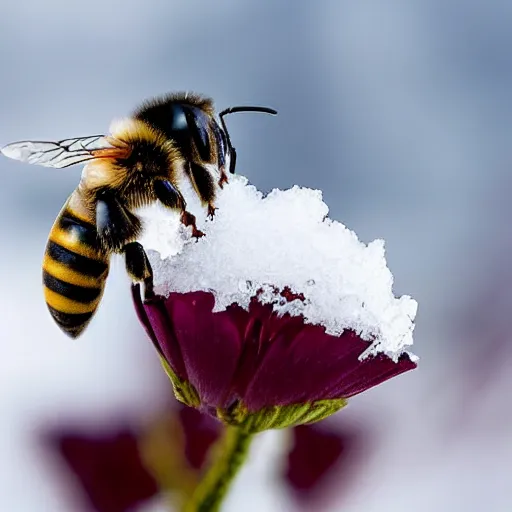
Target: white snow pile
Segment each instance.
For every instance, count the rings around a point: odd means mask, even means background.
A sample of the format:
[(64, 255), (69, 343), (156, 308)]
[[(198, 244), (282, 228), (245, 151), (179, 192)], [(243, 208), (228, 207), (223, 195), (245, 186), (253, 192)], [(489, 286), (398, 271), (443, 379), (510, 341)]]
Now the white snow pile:
[[(417, 302), (408, 296), (395, 298), (392, 292), (393, 277), (386, 265), (383, 240), (376, 240), (367, 245), (359, 241), (355, 233), (339, 222), (327, 219), (328, 207), (322, 200), (322, 192), (296, 186), (288, 190), (274, 190), (265, 197), (242, 176), (230, 176), (230, 182), (217, 194), (215, 219), (209, 220), (196, 197), (180, 185), (188, 204), (188, 210), (197, 215), (197, 225), (206, 235), (198, 240), (191, 238), (191, 229), (182, 226), (177, 215), (157, 205), (139, 212), (145, 224), (144, 236), (139, 240), (147, 250), (154, 271), (156, 293), (167, 296), (170, 292), (209, 291), (215, 295), (215, 311), (221, 311), (235, 302), (247, 310), (251, 297), (257, 295), (262, 303), (272, 303), (276, 312), (303, 316), (307, 323), (324, 325), (328, 334), (339, 335), (347, 328), (355, 331), (362, 338), (370, 342), (369, 349), (361, 356), (382, 352), (396, 359), (412, 341), (413, 322), (417, 311)], [(303, 295), (289, 303), (279, 292), (287, 287), (294, 293)]]

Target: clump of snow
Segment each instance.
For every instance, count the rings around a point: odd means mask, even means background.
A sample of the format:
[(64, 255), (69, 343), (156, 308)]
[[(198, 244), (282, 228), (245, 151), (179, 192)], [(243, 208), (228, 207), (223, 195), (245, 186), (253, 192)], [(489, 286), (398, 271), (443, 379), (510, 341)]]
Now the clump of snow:
[[(363, 357), (380, 351), (396, 359), (412, 341), (413, 322), (417, 311), (417, 302), (408, 296), (395, 298), (392, 292), (393, 277), (386, 265), (383, 240), (376, 240), (367, 245), (359, 241), (355, 233), (339, 222), (327, 219), (328, 207), (322, 200), (322, 192), (296, 186), (288, 190), (274, 190), (265, 197), (242, 176), (232, 176), (216, 200), (217, 209), (213, 220), (208, 219), (193, 194), (187, 193), (188, 209), (197, 215), (197, 225), (206, 235), (198, 240), (191, 238), (191, 228), (182, 227), (177, 216), (156, 205), (140, 213), (146, 227), (141, 242), (148, 252), (154, 272), (156, 293), (163, 294), (200, 290), (213, 292), (216, 301), (215, 308), (218, 312), (235, 303), (247, 309), (252, 296), (257, 295), (262, 303), (271, 303), (276, 312), (303, 316), (306, 322), (323, 325), (329, 334), (338, 335), (349, 328), (371, 344)], [(284, 288), (300, 296), (291, 302), (281, 295)]]

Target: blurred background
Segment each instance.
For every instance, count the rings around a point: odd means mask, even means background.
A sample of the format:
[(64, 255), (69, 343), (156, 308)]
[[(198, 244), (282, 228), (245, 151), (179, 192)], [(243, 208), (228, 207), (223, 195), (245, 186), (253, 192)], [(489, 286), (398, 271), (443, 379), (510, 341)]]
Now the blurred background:
[[(333, 424), (366, 432), (347, 486), (333, 473), (330, 477), (340, 491), (324, 510), (377, 512), (512, 511), (509, 468), (512, 455), (512, 413), (508, 404), (512, 381), (509, 323), (512, 295), (510, 214), (512, 101), (512, 3), (508, 1), (410, 0), (234, 1), (211, 2), (166, 0), (65, 2), (61, 0), (24, 0), (3, 3), (0, 21), (0, 54), (3, 70), (0, 91), (0, 145), (20, 139), (58, 139), (106, 132), (112, 118), (126, 115), (144, 98), (174, 90), (193, 90), (212, 96), (219, 108), (248, 102), (278, 108), (279, 117), (244, 115), (229, 117), (229, 128), (239, 156), (238, 170), (264, 191), (296, 184), (322, 189), (332, 216), (357, 232), (363, 242), (384, 237), (397, 295), (410, 294), (420, 302), (414, 350), (421, 358), (419, 368), (354, 399)], [(39, 433), (48, 427), (71, 422), (83, 428), (136, 422), (166, 406), (169, 389), (151, 346), (134, 316), (122, 264), (114, 266), (102, 307), (84, 336), (74, 343), (60, 332), (47, 313), (40, 286), (40, 267), (48, 231), (67, 196), (78, 183), (81, 169), (54, 170), (29, 166), (2, 159), (0, 177), (1, 249), (0, 353), (0, 509), (21, 512), (87, 512), (76, 496), (75, 483), (40, 448)], [(271, 478), (282, 442), (273, 434), (263, 434), (250, 466), (240, 476), (225, 510), (293, 511), (297, 505)]]

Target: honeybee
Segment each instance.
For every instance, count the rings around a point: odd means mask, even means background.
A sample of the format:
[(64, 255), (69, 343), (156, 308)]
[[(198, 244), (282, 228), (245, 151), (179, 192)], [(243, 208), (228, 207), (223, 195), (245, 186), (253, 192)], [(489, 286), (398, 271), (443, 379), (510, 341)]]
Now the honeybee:
[(142, 224), (134, 210), (158, 201), (171, 210), (180, 211), (182, 224), (192, 227), (192, 235), (199, 238), (202, 234), (196, 227), (195, 217), (187, 211), (187, 204), (178, 187), (179, 175), (188, 176), (193, 188), (210, 214), (214, 215), (216, 191), (228, 180), (228, 173), (235, 173), (236, 157), (224, 119), (225, 115), (237, 112), (260, 112), (275, 115), (276, 111), (267, 107), (242, 106), (229, 108), (219, 113), (217, 122), (212, 99), (195, 94), (175, 93), (145, 102), (129, 117), (112, 123), (109, 135), (88, 136), (54, 142), (26, 141), (11, 143), (0, 150), (6, 156), (23, 162), (56, 168), (63, 168), (86, 162), (79, 185), (68, 198), (50, 231), (43, 262), (43, 284), (45, 300), (52, 317), (63, 332), (76, 339), (87, 326), (98, 308), (108, 275), (110, 258), (113, 253), (124, 254), (126, 269), (133, 282), (143, 282), (146, 298), (153, 296), (152, 270), (143, 246), (136, 241), (141, 234)]

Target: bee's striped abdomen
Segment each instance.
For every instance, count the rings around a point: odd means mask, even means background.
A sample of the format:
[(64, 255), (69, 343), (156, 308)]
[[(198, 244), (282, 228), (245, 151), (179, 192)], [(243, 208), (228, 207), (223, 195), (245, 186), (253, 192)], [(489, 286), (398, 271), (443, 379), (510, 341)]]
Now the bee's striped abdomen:
[(46, 303), (53, 318), (62, 330), (71, 337), (75, 338), (80, 335), (91, 319), (100, 301), (108, 272), (108, 257), (100, 251), (97, 239), (96, 225), (74, 213), (69, 206), (65, 206), (54, 224), (50, 233), (43, 264), (43, 282)]

